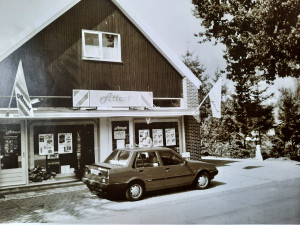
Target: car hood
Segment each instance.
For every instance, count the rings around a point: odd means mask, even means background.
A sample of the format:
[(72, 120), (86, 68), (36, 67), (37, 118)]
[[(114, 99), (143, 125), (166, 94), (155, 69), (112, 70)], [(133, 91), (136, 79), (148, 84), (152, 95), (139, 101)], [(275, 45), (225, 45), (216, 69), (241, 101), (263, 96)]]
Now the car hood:
[(200, 166), (204, 168), (211, 169), (215, 170), (216, 168), (217, 167), (213, 164), (201, 161), (191, 160), (187, 160), (189, 166), (194, 167), (192, 168), (197, 167), (199, 167)]

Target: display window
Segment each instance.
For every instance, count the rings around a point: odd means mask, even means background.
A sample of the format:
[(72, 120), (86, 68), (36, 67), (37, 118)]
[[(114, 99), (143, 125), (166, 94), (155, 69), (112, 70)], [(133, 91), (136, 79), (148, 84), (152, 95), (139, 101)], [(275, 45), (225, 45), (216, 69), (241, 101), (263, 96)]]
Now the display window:
[(149, 137), (151, 138), (153, 147), (157, 147), (162, 146), (171, 148), (174, 150), (179, 153), (180, 149), (178, 122), (155, 122), (147, 124), (148, 123), (142, 123), (136, 122), (135, 125), (135, 139), (136, 145), (143, 146), (145, 142), (149, 143)]
[(113, 140), (112, 145), (112, 149), (114, 149), (119, 148), (117, 149), (129, 147), (130, 140), (129, 139), (129, 121), (112, 121), (112, 134)]
[[(94, 163), (94, 126), (90, 124), (86, 125), (68, 125), (34, 126), (34, 167), (30, 168), (29, 181), (35, 182), (47, 179), (78, 175), (83, 169), (85, 165)], [(42, 177), (34, 176), (39, 173)]]
[(19, 124), (0, 124), (0, 168), (1, 170), (8, 169), (22, 168), (21, 149), (21, 125)]

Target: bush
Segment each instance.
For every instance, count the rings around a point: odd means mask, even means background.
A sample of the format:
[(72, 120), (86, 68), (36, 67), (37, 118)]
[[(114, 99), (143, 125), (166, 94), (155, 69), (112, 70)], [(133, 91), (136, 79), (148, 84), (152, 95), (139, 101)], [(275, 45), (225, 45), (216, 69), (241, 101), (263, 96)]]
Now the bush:
[(201, 155), (206, 156), (210, 155), (218, 157), (238, 158), (247, 158), (251, 157), (251, 150), (248, 150), (241, 147), (242, 146), (241, 143), (243, 142), (236, 142), (230, 145), (227, 143), (225, 144), (220, 142), (214, 144), (210, 147), (207, 146), (202, 148), (201, 153)]

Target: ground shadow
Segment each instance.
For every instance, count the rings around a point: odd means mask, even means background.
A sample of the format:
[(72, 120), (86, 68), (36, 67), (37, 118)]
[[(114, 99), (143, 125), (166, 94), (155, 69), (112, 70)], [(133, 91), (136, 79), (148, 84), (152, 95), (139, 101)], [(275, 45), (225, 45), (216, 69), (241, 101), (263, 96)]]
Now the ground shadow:
[(213, 164), (217, 167), (228, 166), (230, 166), (227, 164), (238, 162), (240, 161), (234, 160), (230, 160), (214, 159), (201, 159), (201, 161)]
[[(144, 197), (144, 199), (155, 197), (171, 195), (173, 194), (189, 192), (196, 191), (192, 186), (182, 186), (184, 187), (180, 187), (165, 189), (147, 192)], [(111, 201), (120, 202), (126, 202), (125, 195), (123, 194), (117, 193), (119, 194), (113, 193), (109, 194), (105, 194), (101, 196), (98, 195), (98, 197), (107, 199)], [(216, 188), (214, 187), (225, 185), (226, 183), (221, 182), (212, 180), (209, 189), (212, 188)]]
[(242, 169), (253, 169), (263, 167), (261, 166), (247, 166)]
[(211, 188), (213, 188), (219, 186), (225, 185), (227, 183), (216, 181), (211, 181), (210, 189)]

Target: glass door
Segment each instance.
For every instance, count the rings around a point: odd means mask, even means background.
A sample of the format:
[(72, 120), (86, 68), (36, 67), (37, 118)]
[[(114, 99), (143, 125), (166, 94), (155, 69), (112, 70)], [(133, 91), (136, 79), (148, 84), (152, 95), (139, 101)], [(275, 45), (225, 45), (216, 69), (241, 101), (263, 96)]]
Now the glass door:
[(0, 186), (18, 185), (22, 184), (26, 184), (25, 161), (25, 145), (23, 144), (25, 140), (22, 134), (22, 130), (24, 130), (24, 126), (21, 124), (0, 124)]

